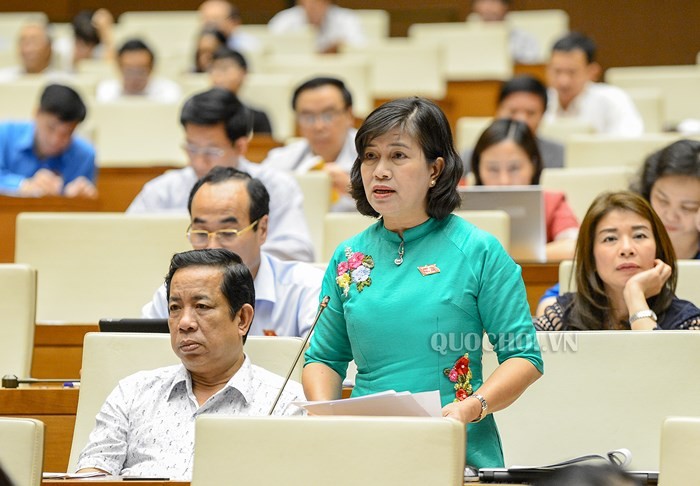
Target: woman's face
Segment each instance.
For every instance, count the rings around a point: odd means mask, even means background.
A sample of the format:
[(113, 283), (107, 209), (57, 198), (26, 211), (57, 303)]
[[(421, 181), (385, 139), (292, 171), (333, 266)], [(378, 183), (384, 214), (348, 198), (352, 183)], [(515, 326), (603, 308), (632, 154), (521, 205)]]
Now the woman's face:
[(508, 139), (493, 145), (482, 151), (480, 159), (479, 170), (479, 174), (483, 185), (489, 186), (522, 185), (531, 185), (534, 175), (534, 165), (525, 151), (517, 144), (512, 140)]
[(206, 72), (211, 64), (214, 52), (221, 46), (217, 38), (213, 35), (207, 34), (199, 38), (197, 49), (197, 67), (200, 72)]
[(599, 221), (593, 236), (594, 240), (593, 249), (596, 271), (607, 289), (614, 289), (621, 291), (627, 282), (633, 275), (653, 267), (656, 254), (656, 245), (651, 223), (641, 216), (631, 211), (616, 209), (608, 213)]
[(386, 226), (391, 229), (392, 223), (397, 222), (401, 227), (406, 228), (419, 224), (427, 218), (426, 201), (428, 191), (431, 186), (431, 181), (436, 179), (445, 163), (441, 157), (433, 164), (428, 165), (421, 147), (414, 138), (397, 128), (393, 129), (371, 141), (361, 155), (361, 175), (366, 196), (371, 206), (382, 215)]
[[(690, 176), (674, 175), (660, 177), (653, 185), (650, 194), (650, 203), (659, 216), (669, 234), (679, 258), (693, 258), (697, 252), (698, 244), (700, 237), (696, 223), (696, 219), (700, 205), (700, 179)], [(691, 255), (681, 255), (682, 250), (681, 246), (685, 248), (690, 247), (696, 249)]]

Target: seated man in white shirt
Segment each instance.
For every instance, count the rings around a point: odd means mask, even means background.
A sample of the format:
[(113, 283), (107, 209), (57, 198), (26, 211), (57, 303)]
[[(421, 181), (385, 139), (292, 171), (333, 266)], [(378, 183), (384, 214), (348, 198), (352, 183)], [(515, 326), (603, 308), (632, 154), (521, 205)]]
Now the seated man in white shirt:
[(189, 158), (189, 166), (181, 169), (171, 170), (148, 182), (127, 209), (127, 213), (186, 212), (188, 205), (188, 197), (194, 184), (216, 166), (235, 167), (262, 181), (270, 195), (270, 224), (263, 250), (283, 260), (314, 261), (313, 247), (303, 212), (303, 196), (297, 182), (288, 174), (247, 161), (245, 156), (252, 128), (252, 116), (235, 95), (227, 90), (215, 88), (195, 95), (186, 101), (182, 109), (180, 121), (184, 128), (186, 140), (184, 148)]
[(262, 164), (267, 167), (299, 173), (305, 173), (312, 169), (323, 169), (329, 174), (337, 197), (332, 207), (332, 211), (356, 211), (354, 201), (348, 194), (350, 179), (350, 171), (357, 156), (354, 140), (357, 131), (354, 127), (354, 117), (352, 111), (352, 97), (342, 80), (329, 77), (315, 77), (301, 84), (294, 92), (292, 102), (302, 140), (271, 150)]
[(52, 64), (53, 60), (52, 41), (46, 24), (38, 22), (28, 22), (20, 28), (17, 40), (18, 57), (21, 64), (0, 69), (0, 82), (7, 82), (14, 81), (27, 74), (34, 75), (39, 74), (52, 75)]
[(597, 133), (622, 136), (640, 136), (644, 129), (642, 119), (629, 95), (620, 88), (606, 84), (595, 82), (600, 73), (600, 66), (595, 60), (596, 48), (595, 43), (589, 38), (579, 33), (573, 32), (558, 40), (553, 46), (550, 60), (547, 67), (547, 74), (549, 86), (549, 101), (545, 117), (547, 122), (555, 122), (561, 119), (574, 119), (589, 124)]
[(105, 80), (99, 83), (96, 90), (96, 102), (113, 102), (126, 97), (142, 97), (149, 100), (167, 103), (177, 103), (181, 97), (181, 90), (178, 84), (171, 80), (152, 75), (155, 62), (154, 52), (141, 39), (129, 39), (121, 46), (117, 53), (117, 60), (121, 79), (115, 79)]
[[(239, 254), (254, 278), (255, 292), (255, 316), (250, 331), (250, 335), (306, 336), (318, 308), (320, 290), (324, 272), (320, 269), (307, 263), (282, 261), (261, 250), (266, 238), (270, 221), (269, 212), (269, 195), (263, 184), (246, 173), (230, 167), (216, 167), (196, 183), (190, 194), (189, 208), (191, 223), (187, 234), (193, 248), (226, 248)], [(142, 310), (142, 318), (163, 318), (168, 316), (168, 305), (165, 286), (161, 286)]]
[[(191, 480), (195, 421), (199, 414), (256, 415), (264, 416), (268, 414), (283, 383), (283, 378), (252, 364), (250, 358), (244, 354), (244, 343), (254, 317), (255, 293), (252, 276), (238, 255), (224, 249), (206, 249), (180, 253), (173, 256), (165, 282), (169, 308), (169, 325), (172, 348), (183, 364), (136, 373), (121, 380), (106, 400), (96, 418), (96, 426), (79, 458), (77, 468), (80, 472), (101, 471), (113, 475), (162, 477)], [(290, 402), (304, 399), (301, 384), (289, 382), (274, 410), (274, 415), (301, 415), (302, 411)]]
[(281, 34), (297, 32), (311, 27), (317, 31), (316, 44), (316, 50), (320, 53), (336, 53), (343, 44), (362, 48), (367, 43), (363, 27), (357, 14), (350, 9), (338, 7), (329, 0), (296, 0), (296, 6), (279, 12), (269, 21), (268, 28), (272, 34)]

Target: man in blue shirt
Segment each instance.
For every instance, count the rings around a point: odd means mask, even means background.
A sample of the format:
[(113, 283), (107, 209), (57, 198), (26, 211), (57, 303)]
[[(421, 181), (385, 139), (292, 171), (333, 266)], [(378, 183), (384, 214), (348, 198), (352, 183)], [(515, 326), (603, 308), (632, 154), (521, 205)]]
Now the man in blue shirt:
[(73, 137), (73, 133), (78, 124), (84, 120), (86, 115), (86, 107), (78, 94), (72, 89), (66, 86), (51, 84), (45, 88), (41, 96), (39, 108), (33, 122), (9, 122), (0, 124), (0, 193), (10, 195), (29, 197), (54, 196), (62, 195), (68, 197), (97, 197), (97, 191), (94, 184), (95, 178), (95, 152), (91, 145), (83, 140)]

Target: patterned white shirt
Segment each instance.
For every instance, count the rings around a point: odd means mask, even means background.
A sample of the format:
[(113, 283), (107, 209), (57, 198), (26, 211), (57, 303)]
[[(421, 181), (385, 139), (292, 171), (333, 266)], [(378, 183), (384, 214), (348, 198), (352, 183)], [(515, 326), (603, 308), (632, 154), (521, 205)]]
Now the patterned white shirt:
[[(237, 168), (260, 180), (266, 188), (270, 196), (270, 204), (269, 223), (267, 239), (262, 249), (283, 260), (292, 260), (314, 262), (313, 246), (303, 211), (303, 195), (297, 182), (290, 176), (280, 171), (273, 170), (240, 158), (238, 162)], [(186, 214), (189, 195), (192, 188), (197, 181), (197, 177), (191, 166), (180, 169), (170, 170), (148, 182), (127, 209), (127, 214), (177, 212)]]
[[(324, 271), (308, 263), (283, 261), (262, 252), (258, 272), (254, 280), (255, 294), (255, 312), (249, 335), (264, 335), (264, 330), (274, 330), (277, 336), (294, 336), (305, 337), (313, 321), (319, 305), (319, 297)], [(142, 318), (168, 318), (168, 307), (166, 290), (164, 283), (155, 293), (152, 300), (142, 307)]]
[[(283, 378), (255, 365), (246, 357), (242, 367), (228, 382), (224, 388), (211, 397), (200, 408), (193, 393), (190, 375), (182, 364), (136, 373), (122, 380), (107, 398), (96, 418), (96, 426), (89, 436), (88, 444), (80, 454), (77, 469), (99, 468), (113, 475), (154, 476), (190, 481), (193, 461), (195, 418), (201, 414), (216, 414), (258, 416), (267, 415), (283, 382)], [(303, 411), (289, 403), (298, 400), (305, 400), (300, 383), (289, 381), (273, 415), (302, 415)]]

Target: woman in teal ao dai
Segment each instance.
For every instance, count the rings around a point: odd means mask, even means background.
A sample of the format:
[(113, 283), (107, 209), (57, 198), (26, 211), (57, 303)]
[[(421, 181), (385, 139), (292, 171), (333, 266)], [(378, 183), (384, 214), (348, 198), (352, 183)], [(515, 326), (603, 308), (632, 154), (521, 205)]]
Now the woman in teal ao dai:
[[(336, 250), (326, 273), (321, 294), (332, 297), (312, 336), (303, 374), (304, 389), (308, 400), (339, 399), (348, 361), (355, 359), (358, 370), (353, 397), (389, 390), (417, 392), (440, 390), (444, 416), (458, 420), (468, 426), (467, 464), (477, 467), (503, 467), (503, 452), (492, 413), (507, 407), (542, 374), (543, 367), (520, 270), (495, 238), (450, 213), (461, 203), (456, 189), (463, 165), (454, 148), (449, 124), (441, 110), (432, 102), (417, 97), (392, 101), (371, 112), (355, 137), (358, 156), (351, 173), (351, 191), (361, 213), (381, 218), (372, 227), (342, 243)], [(483, 333), (487, 333), (501, 363), (492, 376), (483, 382), (481, 361)]]

